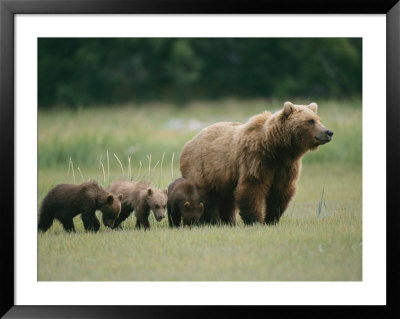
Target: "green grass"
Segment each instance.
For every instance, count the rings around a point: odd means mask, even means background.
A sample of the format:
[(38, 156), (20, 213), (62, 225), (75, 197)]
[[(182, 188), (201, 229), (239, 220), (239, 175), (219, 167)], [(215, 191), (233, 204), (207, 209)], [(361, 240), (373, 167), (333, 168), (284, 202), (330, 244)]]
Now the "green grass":
[[(80, 217), (74, 218), (77, 234), (66, 234), (57, 220), (48, 232), (38, 235), (38, 280), (74, 281), (91, 280), (101, 281), (158, 280), (186, 281), (199, 280), (314, 281), (362, 281), (362, 190), (361, 147), (362, 143), (361, 102), (355, 101), (319, 101), (319, 113), (324, 124), (336, 133), (332, 142), (305, 156), (297, 194), (278, 225), (270, 227), (259, 225), (245, 227), (240, 219), (237, 227), (208, 226), (170, 230), (165, 219), (158, 224), (151, 215), (151, 231), (138, 231), (134, 229), (135, 219), (132, 215), (123, 225), (123, 230), (113, 232), (102, 225), (98, 233), (85, 233)], [(183, 109), (168, 105), (104, 107), (74, 111), (67, 110), (39, 111), (38, 205), (51, 187), (58, 183), (74, 183), (71, 166), (68, 175), (69, 161), (73, 161), (76, 184), (83, 181), (79, 167), (85, 180), (92, 178), (105, 185), (114, 179), (122, 177), (122, 171), (114, 153), (120, 158), (126, 178), (129, 171), (128, 156), (131, 156), (131, 176), (134, 180), (146, 179), (162, 189), (179, 176), (179, 155), (183, 145), (203, 127), (218, 121), (244, 121), (249, 117), (266, 109), (275, 111), (284, 103), (263, 100), (247, 101), (227, 101), (204, 103), (196, 102)], [(173, 176), (171, 169), (172, 153), (174, 155)], [(107, 162), (107, 149), (109, 154), (109, 173)], [(105, 174), (99, 165), (101, 159)], [(150, 175), (148, 166), (151, 153)], [(308, 102), (292, 100), (297, 103)]]

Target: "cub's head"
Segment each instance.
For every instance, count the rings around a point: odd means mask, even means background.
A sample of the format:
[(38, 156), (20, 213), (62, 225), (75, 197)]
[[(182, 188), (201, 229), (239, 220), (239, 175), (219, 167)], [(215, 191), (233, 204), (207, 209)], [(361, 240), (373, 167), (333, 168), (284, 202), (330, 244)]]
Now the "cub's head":
[(184, 225), (189, 226), (196, 224), (197, 224), (204, 211), (204, 204), (198, 200), (189, 200), (185, 201), (181, 208), (182, 216), (182, 220)]
[(279, 119), (285, 130), (285, 134), (290, 141), (291, 144), (295, 144), (299, 149), (304, 151), (316, 149), (320, 145), (327, 143), (332, 140), (333, 132), (331, 131), (322, 124), (317, 112), (318, 107), (316, 103), (312, 103), (308, 105), (295, 105), (290, 102), (285, 102), (282, 110), (279, 115)]
[(113, 228), (115, 221), (118, 217), (120, 213), (121, 209), (121, 207), (122, 193), (117, 196), (116, 196), (110, 193), (109, 192), (100, 208), (102, 212), (102, 216), (103, 224), (108, 227)]
[(165, 216), (165, 209), (167, 204), (168, 198), (167, 193), (168, 195), (168, 191), (169, 190), (165, 189), (162, 191), (158, 189), (152, 187), (148, 187), (146, 192), (147, 192), (146, 202), (152, 211), (157, 221), (160, 222)]

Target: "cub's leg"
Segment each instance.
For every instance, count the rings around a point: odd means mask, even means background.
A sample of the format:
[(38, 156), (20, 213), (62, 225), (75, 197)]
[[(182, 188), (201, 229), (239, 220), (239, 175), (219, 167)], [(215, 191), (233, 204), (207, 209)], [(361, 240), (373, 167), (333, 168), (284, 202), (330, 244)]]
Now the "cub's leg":
[(72, 217), (68, 217), (60, 219), (60, 221), (62, 224), (65, 231), (70, 232), (75, 232), (75, 229)]
[(95, 210), (91, 210), (93, 211), (86, 211), (81, 214), (82, 222), (83, 220), (84, 227), (86, 231), (93, 231), (97, 232), (99, 230), (100, 226), (99, 220), (97, 218), (95, 214)]
[(122, 210), (121, 211), (118, 217), (115, 221), (113, 229), (118, 228), (120, 228), (120, 224), (124, 221), (129, 217), (133, 210), (131, 207), (124, 207), (120, 209)]
[(135, 214), (137, 219), (136, 224), (136, 228), (139, 229), (143, 228), (146, 230), (150, 228), (150, 224), (148, 219), (150, 211), (149, 209), (143, 210), (138, 209), (140, 210), (136, 211), (135, 210)]
[(170, 207), (169, 203), (167, 206), (167, 210), (168, 216), (169, 227), (179, 227), (181, 223), (181, 213), (178, 207)]

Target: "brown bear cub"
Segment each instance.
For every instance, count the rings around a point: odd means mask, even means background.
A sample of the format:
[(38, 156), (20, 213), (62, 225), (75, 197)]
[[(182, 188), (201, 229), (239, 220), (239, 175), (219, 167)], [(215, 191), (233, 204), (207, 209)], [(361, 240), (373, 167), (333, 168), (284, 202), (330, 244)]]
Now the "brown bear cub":
[(116, 219), (120, 212), (122, 195), (115, 196), (106, 191), (99, 185), (95, 182), (87, 182), (79, 185), (71, 184), (59, 184), (50, 190), (43, 200), (41, 204), (38, 227), (39, 230), (45, 232), (50, 228), (55, 218), (61, 222), (65, 230), (69, 232), (75, 232), (73, 218), (80, 214), (86, 231), (98, 231), (101, 226), (95, 214), (96, 210), (102, 211), (102, 218), (104, 225), (112, 228)]
[(150, 224), (148, 218), (151, 210), (159, 223), (165, 216), (165, 208), (167, 204), (168, 197), (167, 196), (168, 192), (167, 189), (162, 191), (154, 187), (147, 181), (132, 182), (128, 180), (120, 179), (111, 183), (107, 190), (108, 191), (114, 194), (122, 193), (123, 197), (121, 204), (121, 212), (115, 223), (113, 228), (117, 228), (125, 219), (129, 217), (133, 210), (137, 220), (136, 223), (136, 227), (146, 229), (150, 227)]
[(182, 219), (183, 225), (188, 226), (198, 223), (203, 213), (204, 207), (203, 203), (202, 203), (196, 187), (192, 182), (186, 179), (179, 178), (168, 186), (168, 198), (167, 207), (169, 226), (172, 227), (179, 227)]
[[(184, 146), (180, 159), (180, 169), (183, 177), (194, 181), (205, 204), (203, 216), (205, 222), (212, 223), (220, 221), (227, 224), (233, 224), (235, 220), (235, 206), (239, 207), (240, 215), (246, 225), (261, 221), (270, 224), (278, 222), (296, 191), (296, 185), (300, 174), (302, 157), (305, 153), (331, 141), (333, 133), (322, 124), (317, 112), (317, 103), (306, 105), (295, 105), (290, 102), (285, 102), (283, 109), (273, 114), (266, 112), (252, 117), (245, 123), (222, 122), (206, 127)], [(265, 206), (265, 214), (261, 211)]]

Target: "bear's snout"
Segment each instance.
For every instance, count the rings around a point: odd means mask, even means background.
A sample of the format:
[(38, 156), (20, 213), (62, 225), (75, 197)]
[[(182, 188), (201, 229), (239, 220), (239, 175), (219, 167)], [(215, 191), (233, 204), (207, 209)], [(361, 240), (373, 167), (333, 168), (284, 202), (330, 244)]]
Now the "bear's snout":
[(183, 224), (186, 226), (190, 226), (194, 225), (198, 223), (199, 219), (197, 216), (193, 216), (189, 217), (184, 217), (183, 220)]
[(330, 130), (324, 127), (323, 128), (315, 137), (315, 140), (316, 138), (318, 144), (321, 145), (330, 142), (334, 133)]
[(111, 228), (113, 228), (115, 223), (115, 221), (113, 220), (108, 220), (104, 222), (105, 225)]
[(163, 212), (164, 213), (159, 213), (155, 214), (155, 217), (158, 222), (159, 222), (165, 217), (165, 213)]
[(325, 132), (326, 134), (327, 135), (331, 138), (332, 137), (334, 133), (332, 131), (328, 130)]

